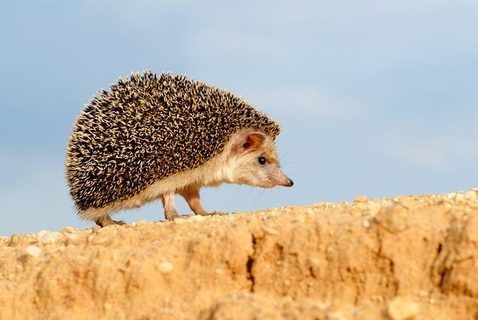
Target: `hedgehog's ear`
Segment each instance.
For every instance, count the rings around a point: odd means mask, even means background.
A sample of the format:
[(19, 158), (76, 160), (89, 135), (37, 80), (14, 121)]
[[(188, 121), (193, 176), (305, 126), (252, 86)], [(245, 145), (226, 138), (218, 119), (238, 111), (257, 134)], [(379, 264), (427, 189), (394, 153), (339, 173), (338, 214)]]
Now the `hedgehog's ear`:
[(235, 145), (235, 150), (240, 153), (242, 153), (254, 150), (260, 147), (263, 143), (265, 139), (265, 135), (261, 133), (257, 132), (252, 132), (254, 133), (245, 133), (239, 136), (239, 137)]

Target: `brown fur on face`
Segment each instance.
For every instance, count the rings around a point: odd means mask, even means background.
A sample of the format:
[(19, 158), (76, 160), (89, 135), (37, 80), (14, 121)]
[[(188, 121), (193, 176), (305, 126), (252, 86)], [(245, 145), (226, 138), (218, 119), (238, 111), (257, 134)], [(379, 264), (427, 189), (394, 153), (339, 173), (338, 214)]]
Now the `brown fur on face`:
[[(294, 183), (288, 177), (284, 175), (280, 169), (279, 159), (276, 147), (274, 141), (270, 136), (258, 131), (245, 130), (236, 137), (237, 141), (234, 143), (234, 147), (231, 151), (231, 155), (234, 160), (231, 163), (231, 183), (244, 184), (258, 187), (271, 188), (277, 185), (290, 186)], [(261, 159), (263, 163), (260, 163)]]

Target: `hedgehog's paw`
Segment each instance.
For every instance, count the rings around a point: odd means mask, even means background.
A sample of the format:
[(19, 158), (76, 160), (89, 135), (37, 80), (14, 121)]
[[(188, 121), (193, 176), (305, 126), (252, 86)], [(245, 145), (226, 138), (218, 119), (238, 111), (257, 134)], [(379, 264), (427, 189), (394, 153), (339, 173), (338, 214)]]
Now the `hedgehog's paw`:
[(186, 216), (178, 214), (176, 211), (171, 211), (169, 212), (165, 212), (165, 220), (168, 221), (173, 221), (177, 219), (183, 219), (188, 217)]
[(96, 220), (95, 221), (96, 224), (101, 227), (105, 227), (109, 225), (125, 225), (127, 224), (123, 221), (120, 221), (112, 220), (110, 216), (108, 215), (100, 217)]

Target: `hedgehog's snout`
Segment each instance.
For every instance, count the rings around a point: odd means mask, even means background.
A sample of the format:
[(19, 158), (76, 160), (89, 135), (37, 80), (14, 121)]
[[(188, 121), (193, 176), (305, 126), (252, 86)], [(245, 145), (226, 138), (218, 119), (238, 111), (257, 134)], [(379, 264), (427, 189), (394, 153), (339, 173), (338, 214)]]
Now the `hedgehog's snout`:
[(283, 172), (279, 170), (279, 172), (277, 176), (275, 178), (277, 185), (279, 185), (287, 187), (292, 187), (294, 184), (293, 180), (286, 176)]
[(269, 185), (270, 183), (269, 187), (280, 186), (288, 187), (292, 187), (294, 183), (293, 180), (288, 177), (284, 174), (280, 168), (272, 168), (274, 169), (268, 171), (266, 175), (267, 175), (267, 178)]

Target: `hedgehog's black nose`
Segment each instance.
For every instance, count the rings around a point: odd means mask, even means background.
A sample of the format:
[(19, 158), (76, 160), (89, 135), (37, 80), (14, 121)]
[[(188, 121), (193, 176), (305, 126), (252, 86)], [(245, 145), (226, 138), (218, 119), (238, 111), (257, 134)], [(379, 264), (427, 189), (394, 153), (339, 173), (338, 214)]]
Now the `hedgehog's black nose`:
[(289, 185), (287, 186), (292, 187), (294, 184), (293, 180), (289, 178)]

